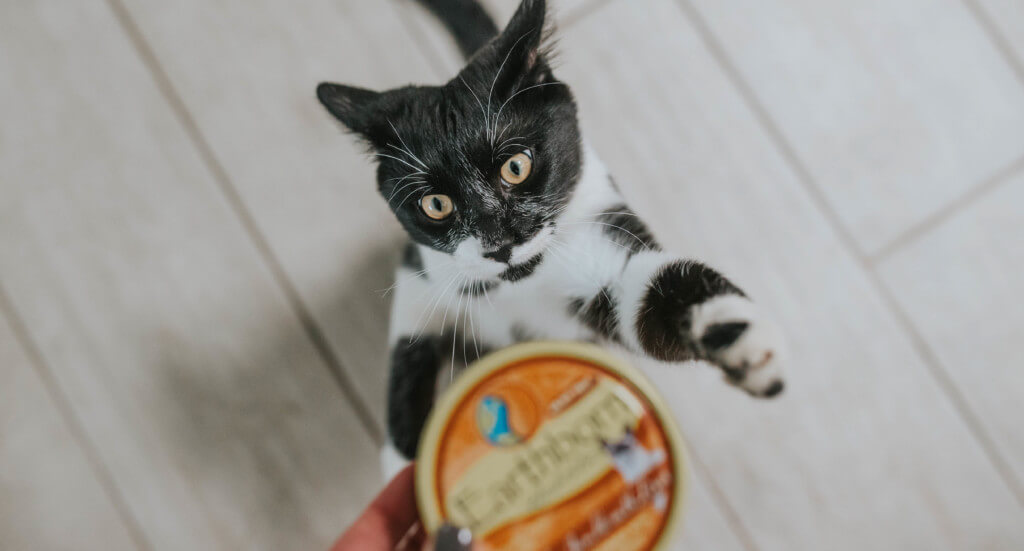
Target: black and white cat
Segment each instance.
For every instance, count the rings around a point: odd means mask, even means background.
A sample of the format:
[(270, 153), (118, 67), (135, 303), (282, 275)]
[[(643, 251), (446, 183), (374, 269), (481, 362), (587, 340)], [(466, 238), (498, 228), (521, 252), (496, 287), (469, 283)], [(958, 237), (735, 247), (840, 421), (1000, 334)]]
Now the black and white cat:
[(470, 61), (460, 73), (443, 86), (411, 86), (380, 92), (324, 82), (316, 90), (321, 103), (346, 127), (366, 142), (378, 159), (378, 189), (411, 238), (396, 277), (389, 343), (391, 347), (388, 410), (389, 447), (384, 450), (386, 471), (394, 471), (396, 460), (412, 457), (439, 384), (453, 377), (455, 367), (487, 351), (527, 339), (600, 340), (664, 362), (704, 359), (722, 369), (728, 381), (755, 396), (770, 397), (782, 392), (780, 334), (738, 287), (708, 266), (661, 250), (641, 220), (630, 211), (601, 161), (580, 137), (575, 100), (568, 86), (553, 76), (545, 43), (545, 1), (524, 0), (502, 34), (475, 0), (420, 0), (445, 23)]

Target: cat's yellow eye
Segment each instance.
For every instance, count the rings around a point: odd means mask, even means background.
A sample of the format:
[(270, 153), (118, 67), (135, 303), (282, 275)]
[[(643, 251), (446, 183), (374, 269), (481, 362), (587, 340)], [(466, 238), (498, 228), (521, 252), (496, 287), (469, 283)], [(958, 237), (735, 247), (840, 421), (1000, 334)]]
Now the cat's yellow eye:
[(431, 194), (423, 197), (420, 201), (420, 205), (424, 213), (429, 217), (435, 220), (442, 220), (446, 218), (453, 212), (454, 208), (453, 202), (449, 196), (442, 194)]
[(500, 172), (502, 180), (509, 184), (515, 185), (523, 182), (528, 178), (532, 170), (532, 164), (533, 160), (530, 152), (527, 150), (516, 154), (509, 158), (502, 166)]

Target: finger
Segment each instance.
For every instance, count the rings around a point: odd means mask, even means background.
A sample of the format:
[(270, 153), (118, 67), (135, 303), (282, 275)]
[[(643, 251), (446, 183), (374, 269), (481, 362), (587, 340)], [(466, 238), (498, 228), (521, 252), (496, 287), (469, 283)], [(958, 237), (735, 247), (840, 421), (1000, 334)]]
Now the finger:
[(391, 551), (398, 543), (418, 518), (415, 502), (413, 468), (411, 464), (397, 475), (332, 547), (332, 551)]
[(438, 530), (433, 542), (428, 544), (423, 551), (470, 551), (472, 548), (472, 534), (468, 529), (462, 528), (458, 528), (449, 524), (443, 524)]

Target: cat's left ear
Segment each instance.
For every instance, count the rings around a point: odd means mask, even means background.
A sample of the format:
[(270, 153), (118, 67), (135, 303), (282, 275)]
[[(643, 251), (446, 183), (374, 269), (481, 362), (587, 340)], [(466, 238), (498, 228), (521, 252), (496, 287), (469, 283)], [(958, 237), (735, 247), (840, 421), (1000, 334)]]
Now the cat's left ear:
[(522, 84), (535, 84), (554, 80), (547, 59), (549, 55), (545, 47), (545, 40), (548, 32), (545, 28), (546, 12), (546, 2), (542, 0), (523, 0), (503, 31), (471, 60), (466, 72), (475, 72), (486, 66), (483, 70), (491, 73), (494, 93), (501, 95)]
[(523, 0), (506, 27), (495, 41), (499, 53), (504, 53), (508, 58), (510, 62), (514, 59), (519, 65), (514, 72), (526, 74), (541, 70), (547, 69), (543, 45), (546, 32), (545, 28), (547, 13), (545, 0)]
[(353, 132), (360, 134), (366, 137), (376, 117), (377, 105), (382, 93), (360, 88), (344, 85), (324, 82), (317, 86), (317, 95), (319, 100), (329, 112)]

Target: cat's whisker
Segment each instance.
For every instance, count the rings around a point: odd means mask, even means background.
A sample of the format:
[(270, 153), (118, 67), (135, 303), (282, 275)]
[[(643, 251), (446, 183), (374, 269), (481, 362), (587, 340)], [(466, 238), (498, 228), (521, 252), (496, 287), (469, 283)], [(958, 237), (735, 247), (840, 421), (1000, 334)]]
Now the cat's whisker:
[(412, 185), (418, 184), (426, 184), (425, 180), (420, 180), (416, 179), (418, 180), (413, 180), (399, 187), (399, 184), (396, 184), (396, 189), (392, 192), (387, 201), (389, 205), (395, 196), (404, 189)]
[[(445, 329), (447, 317), (451, 306), (451, 301), (448, 301), (442, 319), (440, 330), (443, 333)], [(456, 290), (459, 290), (465, 280), (465, 276), (458, 272), (456, 280)]]
[(466, 87), (472, 95), (478, 104), (481, 110), (481, 112), (485, 120), (485, 122), (487, 118), (487, 114), (482, 103), (477, 95), (476, 95), (474, 90), (468, 84), (464, 79), (461, 74), (458, 77)]
[(395, 156), (377, 152), (378, 153), (373, 153), (374, 156), (388, 158), (395, 160), (404, 164), (415, 171), (415, 174), (427, 175), (427, 172), (423, 171), (421, 168), (414, 165), (405, 160)]
[(392, 148), (399, 152), (403, 153), (407, 155), (418, 164), (422, 166), (423, 170), (427, 170), (427, 168), (419, 158), (409, 151), (388, 142), (387, 146)]
[(429, 269), (425, 268), (410, 274), (401, 274), (397, 279), (395, 283), (385, 289), (377, 291), (381, 293), (382, 298), (387, 296), (391, 291), (398, 287), (401, 283), (423, 276), (429, 276)]
[[(452, 351), (450, 369), (450, 383), (454, 378), (454, 370), (455, 364), (454, 362), (456, 346), (456, 342), (458, 338), (458, 323), (461, 312), (462, 302), (465, 295), (465, 289), (460, 287), (459, 292), (460, 295), (458, 303), (456, 307), (456, 315), (453, 330)], [(464, 277), (463, 284), (459, 284), (464, 286), (465, 279)], [(442, 331), (443, 329), (443, 323), (442, 325)]]
[(482, 288), (484, 296), (492, 310), (494, 309), (494, 305), (489, 296), (487, 288), (487, 285), (483, 285)]
[(425, 163), (412, 153), (409, 147), (399, 133), (392, 122), (387, 118), (389, 124), (402, 144), (405, 149), (398, 148), (398, 147), (391, 144), (388, 144), (395, 148), (405, 153), (415, 160), (424, 170), (429, 170)]
[(429, 187), (424, 185), (409, 192), (403, 199), (395, 209), (396, 211), (401, 209), (404, 203), (412, 196), (419, 192), (429, 190)]
[(490, 132), (490, 114), (491, 98), (493, 91), (495, 85), (502, 72), (505, 65), (513, 51), (515, 50), (519, 42), (533, 31), (535, 29), (531, 29), (519, 37), (513, 44), (506, 54), (496, 73), (491, 85), (488, 93), (486, 118), (485, 121), (487, 126), (486, 129), (488, 137), (493, 149), (494, 139)]
[(527, 91), (537, 88), (553, 85), (565, 85), (565, 83), (559, 82), (548, 82), (534, 85), (518, 91), (516, 92), (505, 101), (499, 109), (497, 114), (495, 118), (496, 122), (500, 120), (501, 113), (506, 105), (519, 95)]
[[(456, 270), (449, 279), (446, 285), (424, 309), (423, 313), (417, 321), (415, 325), (420, 327), (413, 342), (416, 342), (423, 333), (430, 319), (432, 319), (436, 311), (448, 290), (452, 285), (462, 275)], [(428, 308), (431, 312), (424, 319), (423, 314), (426, 314)], [(429, 306), (432, 302), (433, 307)]]
[(504, 146), (498, 149), (495, 154), (496, 156), (501, 154), (507, 148), (517, 146), (523, 149), (528, 149), (526, 145), (519, 143), (511, 143), (509, 144)]
[(614, 224), (596, 221), (581, 221), (579, 222), (570, 222), (562, 225), (571, 226), (569, 225), (592, 224), (599, 225), (617, 229), (624, 232), (635, 239), (641, 246), (645, 248), (649, 246), (649, 243), (643, 240), (630, 231), (620, 226)]
[[(526, 138), (522, 136), (515, 136), (506, 139), (499, 143), (498, 148), (499, 150), (505, 146), (509, 142), (516, 140), (525, 140)], [(503, 132), (515, 121), (511, 121), (504, 127)]]
[[(498, 133), (495, 141), (499, 140), (504, 134), (512, 124), (515, 121), (511, 121), (505, 125), (502, 130)], [(513, 138), (511, 139), (515, 139), (517, 138)]]
[[(480, 352), (477, 340), (477, 335), (475, 322), (474, 317), (470, 317), (471, 328), (472, 330), (474, 348), (477, 360), (480, 358)], [(475, 299), (474, 303), (475, 302), (477, 309), (476, 313), (478, 318), (481, 301)]]
[(556, 244), (553, 239), (548, 248), (552, 252), (551, 259), (555, 260), (564, 269), (571, 271), (571, 267), (576, 264), (572, 258), (568, 258), (567, 252), (567, 248), (560, 244)]
[[(553, 239), (551, 244), (555, 245), (554, 250), (562, 254), (565, 254), (571, 250), (566, 243)], [(599, 290), (602, 295), (609, 301), (607, 302), (614, 304), (614, 302), (608, 294), (606, 290), (606, 286), (602, 285)], [(578, 266), (579, 264), (575, 258), (566, 258), (570, 266)], [(562, 267), (565, 267), (564, 263)]]

